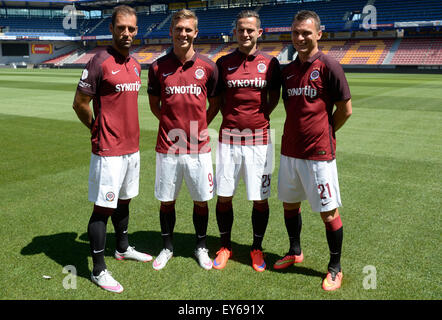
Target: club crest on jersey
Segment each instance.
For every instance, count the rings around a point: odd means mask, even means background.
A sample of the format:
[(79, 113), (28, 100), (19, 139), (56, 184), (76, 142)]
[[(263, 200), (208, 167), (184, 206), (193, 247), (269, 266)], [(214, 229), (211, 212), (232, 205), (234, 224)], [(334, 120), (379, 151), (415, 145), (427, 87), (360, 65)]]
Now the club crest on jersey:
[(201, 79), (203, 78), (205, 74), (204, 69), (200, 68), (197, 68), (195, 72), (195, 75), (196, 79), (200, 80)]
[(319, 78), (320, 74), (318, 70), (313, 70), (310, 75), (310, 80), (313, 81), (317, 80)]
[(137, 76), (140, 77), (138, 69), (137, 70), (136, 66), (134, 66), (134, 70)]
[(267, 67), (264, 63), (260, 63), (257, 65), (257, 69), (259, 73), (264, 73), (266, 71)]
[(83, 80), (87, 79), (88, 75), (88, 70), (86, 69), (84, 69), (81, 76), (81, 80)]
[(107, 192), (105, 196), (106, 201), (112, 202), (113, 200), (114, 202), (115, 196), (116, 195), (112, 192)]

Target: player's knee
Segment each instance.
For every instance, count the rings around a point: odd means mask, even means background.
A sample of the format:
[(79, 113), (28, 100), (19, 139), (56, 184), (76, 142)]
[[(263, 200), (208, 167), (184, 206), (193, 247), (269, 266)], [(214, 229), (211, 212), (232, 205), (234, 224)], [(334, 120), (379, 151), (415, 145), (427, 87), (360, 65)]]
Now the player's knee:
[[(233, 206), (232, 201), (232, 197), (222, 197), (218, 197), (216, 205), (216, 208), (217, 212), (222, 213), (228, 212), (232, 210)], [(228, 199), (230, 198), (230, 200)]]
[(283, 202), (283, 206), (284, 210), (296, 210), (300, 208), (301, 203), (297, 202), (299, 203), (291, 203)]
[(208, 206), (207, 201), (194, 201), (194, 205), (197, 207), (204, 208)]
[(334, 220), (341, 216), (340, 215), (338, 210), (337, 208), (326, 212), (321, 212), (321, 217), (324, 223), (329, 223)]
[(113, 213), (115, 209), (113, 208), (109, 208), (96, 205), (94, 205), (93, 213), (94, 213), (106, 216), (111, 216)]
[(226, 197), (222, 196), (218, 196), (217, 201), (217, 203), (226, 203), (224, 204), (232, 203), (233, 197), (234, 196)]
[(202, 202), (194, 201), (194, 213), (199, 216), (208, 216), (209, 211), (208, 207), (207, 202)]
[(253, 208), (261, 212), (265, 211), (269, 209), (269, 207), (267, 199), (263, 200), (261, 200), (253, 201)]
[(174, 210), (175, 206), (175, 201), (171, 201), (169, 202), (161, 202), (160, 208), (160, 212), (167, 213), (172, 212)]
[(128, 205), (130, 203), (131, 199), (118, 199), (118, 205)]

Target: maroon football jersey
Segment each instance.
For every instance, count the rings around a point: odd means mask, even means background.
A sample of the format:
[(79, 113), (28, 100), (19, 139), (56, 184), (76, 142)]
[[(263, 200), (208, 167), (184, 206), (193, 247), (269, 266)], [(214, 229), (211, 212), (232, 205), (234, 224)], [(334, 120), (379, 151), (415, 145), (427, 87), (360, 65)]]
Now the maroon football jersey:
[(267, 94), (268, 90), (280, 90), (281, 86), (280, 73), (280, 66), (277, 59), (258, 50), (252, 55), (246, 55), (237, 49), (235, 51), (218, 59), (217, 63), (220, 75), (219, 86), (220, 91), (224, 91), (225, 101), (221, 111), (223, 118), (220, 130), (219, 140), (224, 143), (248, 145), (257, 144), (267, 144), (269, 141), (269, 108), (267, 104)]
[(282, 71), (283, 90), (282, 95), (285, 103), (286, 117), (282, 139), (281, 154), (296, 158), (314, 160), (331, 160), (335, 158), (336, 142), (335, 134), (332, 122), (332, 115), (335, 102), (351, 99), (349, 87), (343, 69), (337, 61), (324, 54), (320, 51), (303, 64), (298, 58), (285, 67)]
[(174, 153), (178, 154), (187, 153), (205, 153), (210, 152), (209, 141), (210, 143), (207, 127), (207, 98), (216, 96), (218, 73), (216, 64), (201, 54), (195, 53), (191, 60), (182, 64), (172, 51), (158, 59), (150, 66), (148, 78), (148, 94), (161, 97), (161, 113), (157, 140), (156, 151), (160, 153)]
[(139, 134), (140, 136), (138, 113), (138, 92), (141, 86), (140, 74), (142, 69), (136, 59), (131, 56), (125, 57), (113, 48), (109, 46), (96, 54), (87, 64), (83, 72), (77, 88), (83, 93), (93, 97), (94, 122), (92, 126), (92, 135), (91, 140), (93, 153), (102, 156), (118, 156), (133, 153), (139, 151)]

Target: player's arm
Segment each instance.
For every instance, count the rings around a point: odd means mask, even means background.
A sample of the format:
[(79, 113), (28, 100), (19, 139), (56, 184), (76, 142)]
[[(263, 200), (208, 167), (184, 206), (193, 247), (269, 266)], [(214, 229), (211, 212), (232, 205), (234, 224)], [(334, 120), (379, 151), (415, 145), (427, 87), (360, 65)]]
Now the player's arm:
[(221, 95), (214, 97), (210, 97), (208, 98), (209, 106), (207, 110), (207, 125), (209, 125), (218, 113), (221, 107), (222, 95)]
[(218, 113), (222, 105), (222, 101), (224, 93), (223, 92), (223, 83), (222, 74), (220, 71), (221, 65), (220, 61), (223, 60), (220, 58), (216, 63), (215, 67), (208, 80), (207, 84), (208, 100), (209, 106), (206, 112), (206, 117), (207, 125), (209, 125), (213, 120)]
[(270, 81), (271, 85), (268, 91), (268, 98), (267, 96), (268, 102), (267, 111), (269, 116), (271, 114), (278, 104), (280, 98), (281, 90), (281, 81), (282, 77), (281, 72), (281, 68), (279, 62), (276, 58), (273, 58), (269, 69), (271, 73)]
[(160, 120), (161, 114), (161, 100), (160, 96), (157, 96), (150, 94), (148, 95), (150, 108), (152, 112), (158, 120)]
[(84, 125), (91, 130), (93, 122), (94, 122), (93, 115), (89, 102), (92, 100), (92, 96), (87, 95), (78, 90), (77, 90), (74, 98), (73, 107), (77, 115), (77, 116)]
[(276, 107), (279, 101), (280, 97), (280, 89), (276, 90), (269, 90), (268, 95), (268, 115), (270, 115)]
[(335, 112), (333, 114), (333, 124), (335, 132), (339, 130), (344, 124), (352, 114), (352, 106), (351, 99), (347, 99), (349, 100), (346, 100), (335, 102), (336, 108)]

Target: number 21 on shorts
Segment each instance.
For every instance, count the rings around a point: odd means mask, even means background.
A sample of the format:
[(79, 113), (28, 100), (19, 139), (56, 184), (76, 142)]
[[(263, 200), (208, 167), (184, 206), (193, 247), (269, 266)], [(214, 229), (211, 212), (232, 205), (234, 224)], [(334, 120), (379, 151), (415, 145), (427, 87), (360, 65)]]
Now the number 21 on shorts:
[(327, 182), (325, 185), (321, 183), (322, 184), (318, 184), (318, 189), (320, 193), (319, 196), (320, 196), (322, 201), (326, 200), (331, 198), (332, 196), (330, 189), (330, 186)]

